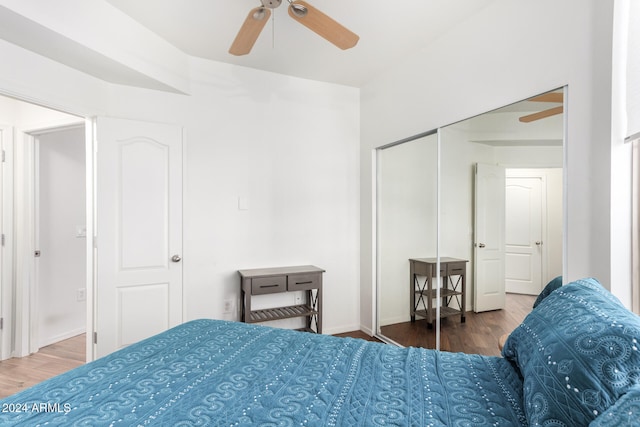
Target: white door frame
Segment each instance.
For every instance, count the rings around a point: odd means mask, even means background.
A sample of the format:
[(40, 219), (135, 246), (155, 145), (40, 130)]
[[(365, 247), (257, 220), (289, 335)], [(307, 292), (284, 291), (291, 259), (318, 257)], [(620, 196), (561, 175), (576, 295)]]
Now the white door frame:
[(35, 143), (35, 137), (23, 130), (16, 130), (15, 141), (15, 205), (14, 210), (16, 214), (13, 233), (14, 237), (15, 269), (15, 341), (14, 356), (21, 357), (28, 355), (32, 352), (31, 338), (36, 331), (32, 331), (32, 303), (35, 299), (33, 294), (34, 288), (32, 284), (35, 268), (33, 257), (34, 245), (34, 211), (33, 207), (34, 169), (33, 159)]
[(96, 125), (97, 117), (85, 119), (85, 138), (86, 144), (85, 148), (86, 188), (86, 290), (86, 299), (87, 303), (86, 308), (86, 362), (95, 360), (95, 342), (94, 338), (95, 324), (95, 288), (97, 280), (97, 272), (95, 271), (96, 255), (95, 233), (96, 227), (96, 164), (97, 158), (95, 137), (96, 133)]
[(14, 131), (13, 126), (0, 124), (0, 151), (3, 155), (0, 182), (0, 214), (1, 232), (3, 241), (0, 247), (0, 316), (2, 320), (2, 327), (0, 331), (0, 360), (10, 359), (12, 352), (12, 337), (13, 317), (13, 267), (13, 235), (12, 230), (14, 206), (13, 201), (14, 164), (13, 160), (14, 150)]

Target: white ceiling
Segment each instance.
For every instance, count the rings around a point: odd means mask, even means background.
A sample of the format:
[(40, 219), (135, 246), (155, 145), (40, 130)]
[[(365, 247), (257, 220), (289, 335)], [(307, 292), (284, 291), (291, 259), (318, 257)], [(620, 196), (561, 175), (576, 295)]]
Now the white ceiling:
[[(361, 39), (354, 48), (343, 51), (290, 18), (287, 12), (288, 0), (282, 0), (282, 4), (273, 11), (271, 20), (265, 27), (249, 55), (237, 57), (227, 52), (250, 10), (260, 5), (261, 0), (105, 0), (188, 55), (309, 79), (358, 87), (362, 87), (368, 79), (425, 47), (446, 32), (486, 7), (495, 0), (405, 0), (397, 2), (387, 2), (372, 0), (306, 0), (311, 4), (357, 34)], [(491, 113), (517, 113), (541, 111), (557, 104), (523, 101), (496, 110)], [(541, 120), (528, 128), (533, 128), (545, 123), (562, 123), (561, 119)], [(523, 114), (512, 114), (511, 121)]]
[(290, 18), (287, 12), (287, 0), (272, 13), (272, 19), (264, 29), (250, 55), (239, 57), (229, 54), (228, 50), (249, 11), (260, 4), (260, 0), (106, 0), (111, 4), (189, 55), (309, 79), (360, 87), (371, 77), (410, 54), (429, 44), (440, 35), (486, 6), (495, 0), (406, 0), (395, 2), (368, 0), (309, 0), (308, 2), (360, 36), (360, 40), (354, 48), (343, 51)]

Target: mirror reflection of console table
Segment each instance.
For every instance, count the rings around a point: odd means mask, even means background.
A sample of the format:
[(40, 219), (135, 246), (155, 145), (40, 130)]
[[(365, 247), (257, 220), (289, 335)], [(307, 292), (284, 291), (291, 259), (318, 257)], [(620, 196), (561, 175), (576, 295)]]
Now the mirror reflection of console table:
[[(434, 282), (437, 277), (437, 258), (411, 258), (410, 263), (410, 314), (411, 322), (415, 322), (416, 315), (425, 318), (431, 328), (436, 317), (436, 308), (433, 302), (437, 297), (437, 290), (434, 286)], [(441, 306), (440, 313), (440, 318), (461, 315), (461, 323), (465, 323), (466, 301), (465, 295), (466, 289), (466, 265), (469, 260), (445, 257), (440, 257), (440, 275), (442, 282), (440, 289)]]

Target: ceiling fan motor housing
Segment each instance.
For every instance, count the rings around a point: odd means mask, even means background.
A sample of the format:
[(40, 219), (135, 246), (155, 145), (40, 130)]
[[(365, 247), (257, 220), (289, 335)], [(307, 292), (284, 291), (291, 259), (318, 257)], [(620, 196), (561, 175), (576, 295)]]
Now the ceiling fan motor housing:
[(262, 3), (264, 7), (272, 9), (274, 9), (281, 5), (282, 1), (283, 0), (261, 0)]

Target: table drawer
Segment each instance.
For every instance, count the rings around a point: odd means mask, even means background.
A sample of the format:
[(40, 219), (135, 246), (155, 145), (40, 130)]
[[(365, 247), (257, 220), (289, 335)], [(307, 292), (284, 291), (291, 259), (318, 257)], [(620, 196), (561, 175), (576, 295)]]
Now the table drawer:
[(287, 290), (291, 292), (292, 291), (318, 289), (320, 285), (321, 278), (320, 274), (303, 274), (301, 275), (292, 275), (288, 276), (287, 286)]
[[(437, 276), (436, 271), (437, 273), (436, 264), (434, 263), (426, 263), (413, 261), (414, 274), (421, 276), (426, 276), (435, 277)], [(445, 276), (445, 270), (444, 265), (441, 264), (440, 268), (440, 276)]]
[(286, 276), (274, 276), (270, 277), (264, 277), (252, 278), (251, 293), (254, 295), (263, 294), (285, 292), (286, 290)]
[(447, 276), (454, 276), (466, 274), (466, 263), (464, 262), (458, 262), (454, 263), (449, 263), (447, 266)]

